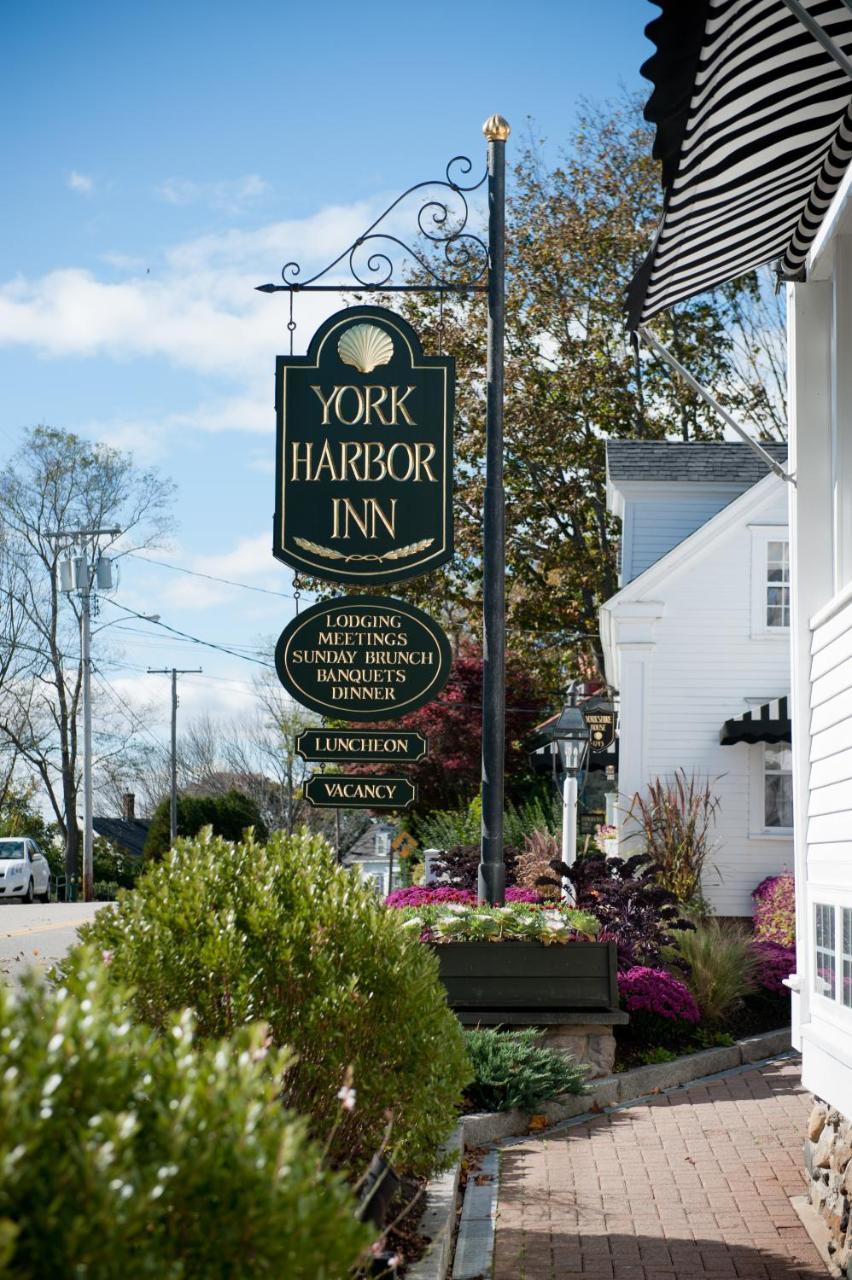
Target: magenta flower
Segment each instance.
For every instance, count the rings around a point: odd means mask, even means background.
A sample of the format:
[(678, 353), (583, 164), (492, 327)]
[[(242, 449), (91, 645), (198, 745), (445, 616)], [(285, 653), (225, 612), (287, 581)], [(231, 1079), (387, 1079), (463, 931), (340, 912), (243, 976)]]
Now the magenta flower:
[(635, 966), (618, 974), (619, 994), (626, 1009), (630, 1012), (645, 1011), (673, 1021), (696, 1023), (700, 1020), (699, 1009), (689, 989), (680, 981), (664, 970), (640, 966)]

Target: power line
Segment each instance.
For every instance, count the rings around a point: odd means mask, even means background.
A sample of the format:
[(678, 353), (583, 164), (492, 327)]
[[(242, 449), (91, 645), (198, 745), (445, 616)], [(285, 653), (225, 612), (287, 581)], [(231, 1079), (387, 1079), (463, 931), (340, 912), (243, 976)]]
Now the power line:
[(272, 669), (274, 664), (260, 659), (213, 642), (206, 641), (179, 630), (159, 620), (155, 622), (146, 616), (126, 607), (107, 597), (107, 602), (114, 607), (130, 615), (162, 628), (172, 634), (194, 643), (267, 668)]
[(161, 567), (218, 583), (280, 598), (291, 599), (298, 598), (291, 593), (280, 592), (220, 577), (167, 562), (163, 562), (152, 558), (134, 553), (128, 553), (128, 557)]

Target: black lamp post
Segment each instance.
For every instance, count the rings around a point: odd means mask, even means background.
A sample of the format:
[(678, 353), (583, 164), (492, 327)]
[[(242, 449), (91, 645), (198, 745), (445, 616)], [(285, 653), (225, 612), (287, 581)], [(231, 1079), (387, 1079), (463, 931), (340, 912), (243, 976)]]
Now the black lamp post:
[[(562, 862), (570, 867), (576, 861), (577, 831), (577, 808), (578, 802), (577, 779), (585, 764), (589, 750), (590, 732), (581, 711), (575, 702), (573, 692), (561, 711), (537, 727), (531, 741), (531, 757), (535, 767), (541, 767), (540, 762), (549, 763), (555, 785), (562, 791)], [(567, 880), (563, 887), (565, 897), (571, 899), (574, 891)]]

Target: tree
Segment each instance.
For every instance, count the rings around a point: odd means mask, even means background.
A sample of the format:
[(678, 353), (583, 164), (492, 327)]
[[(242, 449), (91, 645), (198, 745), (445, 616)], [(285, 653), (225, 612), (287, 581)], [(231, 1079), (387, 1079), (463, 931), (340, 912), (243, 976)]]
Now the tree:
[[(633, 101), (605, 109), (586, 107), (579, 118), (570, 152), (549, 168), (534, 141), (521, 150), (507, 211), (505, 470), (507, 525), (507, 623), (511, 648), (558, 685), (577, 672), (582, 652), (592, 675), (603, 673), (596, 615), (601, 602), (617, 590), (617, 527), (606, 511), (605, 446), (606, 439), (718, 439), (722, 429), (710, 408), (654, 358), (644, 356), (627, 341), (622, 306), (625, 287), (650, 246), (660, 213), (658, 166), (651, 156), (650, 133)], [(468, 632), (480, 632), (486, 328), (486, 300), (481, 292), (464, 299), (410, 294), (404, 308), (428, 349), (452, 352), (457, 360), (456, 559), (439, 584), (434, 577), (405, 588), (412, 600), (442, 600), (444, 611), (466, 614)], [(778, 435), (778, 395), (757, 394), (763, 360), (754, 306), (765, 297), (750, 276), (708, 296), (690, 300), (654, 320), (654, 328), (690, 370), (760, 434)]]
[[(76, 595), (59, 593), (59, 561), (71, 553), (70, 541), (62, 536), (65, 530), (120, 527), (122, 536), (89, 539), (86, 547), (90, 561), (104, 551), (116, 556), (157, 544), (169, 528), (173, 486), (156, 472), (139, 470), (129, 454), (85, 441), (72, 434), (42, 426), (26, 431), (21, 446), (0, 474), (0, 596), (5, 637), (0, 655), (0, 741), (32, 776), (37, 777), (58, 824), (65, 847), (66, 874), (76, 879), (80, 838), (77, 813), (80, 772), (77, 725), (82, 679), (78, 638), (80, 607)], [(105, 707), (94, 743), (101, 758), (121, 752), (127, 736), (113, 737), (109, 711)]]
[[(182, 795), (177, 798), (177, 832), (180, 837), (193, 837), (205, 826), (211, 826), (215, 835), (234, 841), (240, 840), (246, 828), (253, 827), (258, 840), (266, 840), (268, 833), (256, 803), (244, 794), (232, 789), (223, 795)], [(170, 846), (170, 802), (167, 797), (158, 806), (153, 815), (145, 842), (144, 855), (147, 860), (160, 861)]]
[[(386, 729), (417, 730), (427, 738), (430, 748), (426, 758), (405, 768), (405, 772), (418, 787), (417, 814), (436, 809), (451, 809), (466, 804), (480, 787), (481, 767), (482, 652), (478, 645), (466, 643), (455, 656), (448, 681), (437, 697), (418, 710), (397, 720), (373, 727)], [(506, 683), (507, 691), (505, 761), (507, 800), (519, 801), (534, 779), (529, 766), (526, 741), (531, 730), (553, 707), (552, 695), (536, 682), (523, 662), (515, 654), (507, 657)], [(359, 772), (375, 772), (381, 769), (363, 767)]]

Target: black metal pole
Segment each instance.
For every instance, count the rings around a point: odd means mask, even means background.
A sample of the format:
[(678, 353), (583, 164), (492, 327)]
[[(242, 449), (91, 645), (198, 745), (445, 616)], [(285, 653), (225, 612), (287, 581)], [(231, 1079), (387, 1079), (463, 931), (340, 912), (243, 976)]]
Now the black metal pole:
[(486, 460), (483, 540), (483, 643), (482, 802), (481, 852), (478, 880), (478, 900), (499, 905), (505, 901), (505, 868), (503, 838), (505, 711), (505, 515), (503, 481), (503, 384), (505, 300), (505, 145), (511, 129), (503, 117), (494, 114), (483, 126), (487, 144), (489, 222), (487, 389), (486, 424)]

